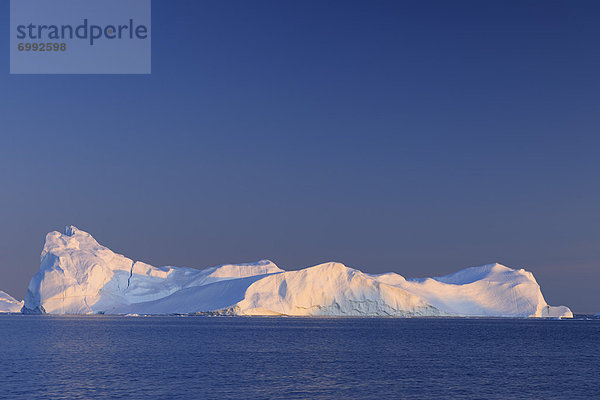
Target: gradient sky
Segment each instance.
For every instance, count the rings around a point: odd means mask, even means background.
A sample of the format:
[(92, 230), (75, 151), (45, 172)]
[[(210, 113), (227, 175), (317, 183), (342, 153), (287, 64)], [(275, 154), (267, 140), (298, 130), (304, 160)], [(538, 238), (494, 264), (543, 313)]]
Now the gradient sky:
[(600, 312), (600, 45), (600, 1), (535, 1), (197, 1), (153, 1), (153, 73), (149, 76), (9, 76), (9, 1), (0, 2), (0, 188), (0, 288), (22, 299), (31, 276), (37, 271), (45, 233), (73, 224), (92, 233), (101, 243), (132, 258), (153, 264), (201, 267), (269, 258), (285, 269), (297, 269), (333, 259), (371, 273), (395, 271), (409, 278), (442, 275), (464, 267), (496, 262), (533, 271), (549, 303), (569, 305), (577, 312)]

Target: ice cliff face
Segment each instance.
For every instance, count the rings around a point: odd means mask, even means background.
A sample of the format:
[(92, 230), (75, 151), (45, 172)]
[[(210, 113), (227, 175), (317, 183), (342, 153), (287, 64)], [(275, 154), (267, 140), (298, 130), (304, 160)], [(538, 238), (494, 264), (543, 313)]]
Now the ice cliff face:
[(380, 281), (375, 277), (337, 263), (327, 263), (297, 271), (286, 272), (266, 277), (253, 283), (247, 289), (243, 300), (235, 305), (237, 313), (244, 315), (278, 314), (302, 316), (334, 316), (338, 315), (357, 316), (426, 316), (445, 315), (443, 311), (432, 306), (423, 298), (400, 287)]
[(23, 305), (23, 301), (18, 301), (3, 291), (0, 290), (0, 313), (16, 313), (20, 312)]
[(532, 274), (524, 270), (514, 270), (498, 264), (469, 268), (444, 277), (408, 280), (397, 274), (370, 275), (337, 263), (327, 263), (297, 271), (284, 271), (268, 260), (250, 264), (226, 265), (200, 270), (190, 268), (156, 267), (126, 258), (98, 244), (90, 234), (69, 226), (63, 234), (53, 232), (47, 235), (39, 271), (30, 283), (23, 308), (23, 312), (72, 313), (158, 314), (211, 312), (244, 315), (347, 316), (493, 316), (520, 317), (572, 317), (571, 311), (565, 307), (551, 307), (547, 305)]

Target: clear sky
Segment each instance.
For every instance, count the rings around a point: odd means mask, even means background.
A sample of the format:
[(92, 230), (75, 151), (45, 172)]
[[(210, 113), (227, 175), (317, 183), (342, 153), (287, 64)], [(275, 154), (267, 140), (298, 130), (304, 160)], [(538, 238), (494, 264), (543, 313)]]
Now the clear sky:
[(153, 264), (201, 267), (269, 258), (285, 269), (296, 269), (332, 260), (372, 273), (395, 271), (411, 278), (444, 274), (466, 267), (496, 262), (533, 271), (549, 303), (569, 305), (577, 312), (600, 312), (600, 45), (600, 1), (535, 1), (212, 1), (154, 0), (153, 5), (153, 63), (151, 76), (9, 76), (9, 1), (0, 2), (0, 186), (0, 288), (22, 299), (31, 276), (37, 271), (45, 233), (73, 224), (92, 233), (101, 243), (132, 258)]

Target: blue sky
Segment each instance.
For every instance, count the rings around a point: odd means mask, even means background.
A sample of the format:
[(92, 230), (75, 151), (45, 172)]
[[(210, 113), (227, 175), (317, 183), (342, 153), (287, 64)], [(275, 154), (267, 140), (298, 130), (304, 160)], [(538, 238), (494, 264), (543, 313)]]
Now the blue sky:
[(445, 274), (467, 266), (496, 262), (533, 271), (549, 303), (565, 304), (580, 312), (600, 312), (597, 284), (600, 277), (600, 182), (599, 138), (600, 4), (592, 1), (439, 1), (220, 1), (153, 1), (152, 76), (9, 76), (9, 1), (0, 5), (0, 127), (0, 289), (22, 298), (30, 277), (37, 271), (44, 233), (72, 224), (91, 232), (102, 243), (133, 258), (157, 265), (207, 266), (269, 258), (288, 270), (335, 259), (368, 272), (396, 271), (408, 277)]

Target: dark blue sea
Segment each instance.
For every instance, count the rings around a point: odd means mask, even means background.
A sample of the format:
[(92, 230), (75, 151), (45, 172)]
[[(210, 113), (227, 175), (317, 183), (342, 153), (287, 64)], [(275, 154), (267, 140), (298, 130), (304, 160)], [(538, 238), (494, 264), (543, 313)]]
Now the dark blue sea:
[(67, 317), (14, 315), (0, 317), (0, 399), (379, 399), (600, 399), (600, 320), (444, 319), (344, 319), (205, 317), (113, 317), (107, 316)]

